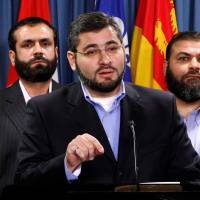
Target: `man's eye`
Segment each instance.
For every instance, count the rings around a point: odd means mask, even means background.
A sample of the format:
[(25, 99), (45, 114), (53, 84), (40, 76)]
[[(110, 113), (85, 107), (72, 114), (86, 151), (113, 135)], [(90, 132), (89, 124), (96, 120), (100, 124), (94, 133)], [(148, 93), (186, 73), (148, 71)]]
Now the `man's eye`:
[(32, 43), (26, 43), (21, 46), (24, 48), (31, 48), (32, 47)]
[(90, 56), (92, 56), (98, 54), (98, 49), (93, 49), (95, 50), (89, 50), (85, 52), (85, 55)]
[(105, 50), (107, 50), (107, 52), (115, 52), (120, 48), (117, 46), (111, 46), (113, 47), (109, 47)]
[(43, 42), (42, 45), (44, 46), (48, 46), (49, 43), (47, 42)]
[(41, 43), (41, 46), (46, 47), (50, 46), (50, 42), (46, 41), (45, 41)]
[(185, 57), (179, 57), (179, 59), (177, 60), (184, 61), (188, 61), (189, 59), (189, 57), (187, 57), (183, 56)]

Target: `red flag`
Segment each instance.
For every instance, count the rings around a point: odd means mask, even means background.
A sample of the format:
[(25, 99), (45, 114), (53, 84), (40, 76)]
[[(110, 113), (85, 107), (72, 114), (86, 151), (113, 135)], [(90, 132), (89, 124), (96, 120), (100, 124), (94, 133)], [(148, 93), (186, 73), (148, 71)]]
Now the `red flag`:
[[(40, 17), (50, 22), (51, 22), (51, 17), (50, 13), (49, 0), (21, 0), (20, 9), (19, 13), (18, 20), (19, 21), (27, 17), (35, 16), (36, 17)], [(7, 86), (11, 85), (14, 82), (18, 79), (18, 76), (15, 69), (11, 64), (10, 67), (10, 68), (7, 81)]]
[(49, 0), (21, 0), (21, 5), (19, 14), (18, 21), (23, 19), (24, 18), (33, 16), (40, 17), (50, 22), (51, 24), (51, 17), (50, 13)]
[(165, 57), (165, 53), (166, 47), (169, 41), (173, 35), (177, 32), (177, 28), (175, 12), (173, 0), (140, 0), (134, 30), (131, 52), (132, 80), (137, 84), (149, 87), (166, 90), (166, 85), (164, 75), (163, 62)]

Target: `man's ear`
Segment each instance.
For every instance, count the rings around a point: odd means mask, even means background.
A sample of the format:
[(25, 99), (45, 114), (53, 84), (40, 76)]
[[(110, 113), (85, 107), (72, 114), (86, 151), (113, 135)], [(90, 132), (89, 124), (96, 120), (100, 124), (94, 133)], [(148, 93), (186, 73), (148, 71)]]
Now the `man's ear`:
[(72, 70), (75, 71), (76, 71), (75, 57), (75, 53), (71, 51), (67, 51), (67, 58), (71, 67)]
[(9, 50), (9, 58), (12, 65), (15, 66), (15, 60), (16, 54), (13, 50)]
[(57, 60), (58, 58), (58, 47), (56, 45), (55, 49), (55, 53)]

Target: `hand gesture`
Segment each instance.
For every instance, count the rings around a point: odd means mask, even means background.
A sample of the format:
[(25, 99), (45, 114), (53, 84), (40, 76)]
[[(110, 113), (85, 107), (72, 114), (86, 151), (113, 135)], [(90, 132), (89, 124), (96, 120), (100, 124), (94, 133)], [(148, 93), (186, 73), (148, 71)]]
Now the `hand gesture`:
[(90, 135), (86, 133), (82, 135), (79, 135), (70, 142), (67, 147), (66, 154), (66, 158), (68, 169), (73, 172), (81, 163), (86, 161), (93, 160), (95, 157), (104, 153), (104, 149), (103, 147), (97, 139), (91, 135)]

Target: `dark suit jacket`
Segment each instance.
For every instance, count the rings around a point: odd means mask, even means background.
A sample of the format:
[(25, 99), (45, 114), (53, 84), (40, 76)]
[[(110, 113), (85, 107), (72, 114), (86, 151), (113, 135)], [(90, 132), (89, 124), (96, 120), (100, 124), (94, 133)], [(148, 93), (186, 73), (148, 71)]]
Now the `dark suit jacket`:
[(16, 183), (35, 185), (64, 185), (68, 184), (65, 174), (64, 167), (64, 158), (67, 145), (71, 140), (79, 134), (88, 133), (97, 138), (104, 147), (105, 151), (103, 155), (97, 157), (92, 161), (82, 163), (81, 173), (77, 182), (82, 185), (91, 184), (127, 184), (135, 182), (133, 147), (133, 137), (128, 123), (132, 119), (135, 123), (139, 180), (140, 182), (159, 181), (179, 181), (185, 179), (200, 179), (200, 173), (199, 158), (186, 134), (186, 129), (177, 112), (174, 97), (168, 93), (126, 84), (126, 96), (121, 102), (121, 119), (119, 145), (118, 162), (115, 159), (103, 127), (93, 106), (85, 100), (79, 83), (73, 83), (54, 93), (41, 97), (37, 97), (31, 100), (28, 107), (29, 117), (18, 156), (19, 160), (19, 164), (16, 175)]
[[(0, 91), (0, 97), (1, 95), (0, 102), (1, 106), (0, 111), (0, 190), (6, 185), (13, 184), (14, 180), (14, 176), (16, 168), (16, 156), (19, 143), (23, 131), (25, 126), (26, 104), (21, 90), (18, 81), (10, 87)], [(53, 80), (52, 90), (56, 89), (60, 86), (55, 82)]]

